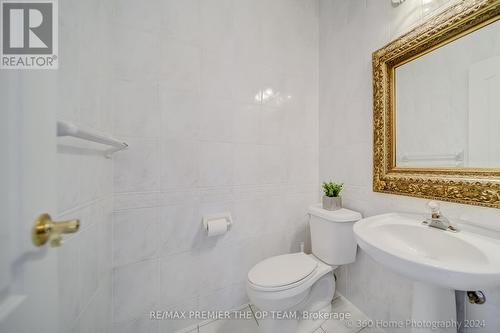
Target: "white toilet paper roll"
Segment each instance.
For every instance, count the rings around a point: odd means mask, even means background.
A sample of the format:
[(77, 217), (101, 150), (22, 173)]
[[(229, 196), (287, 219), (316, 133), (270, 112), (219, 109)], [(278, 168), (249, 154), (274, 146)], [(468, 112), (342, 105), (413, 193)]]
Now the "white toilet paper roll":
[(215, 236), (223, 234), (227, 232), (227, 220), (222, 218), (220, 219), (209, 220), (207, 223), (207, 231), (208, 237)]

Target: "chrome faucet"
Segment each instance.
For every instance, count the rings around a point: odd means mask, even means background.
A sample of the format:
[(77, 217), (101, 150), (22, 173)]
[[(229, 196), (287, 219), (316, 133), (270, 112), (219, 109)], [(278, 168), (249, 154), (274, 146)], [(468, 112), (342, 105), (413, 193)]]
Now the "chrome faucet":
[(454, 226), (451, 223), (446, 217), (441, 214), (440, 209), (439, 203), (438, 203), (434, 201), (431, 201), (427, 204), (431, 211), (431, 217), (426, 220), (425, 223), (431, 227), (443, 230), (458, 231), (458, 229)]

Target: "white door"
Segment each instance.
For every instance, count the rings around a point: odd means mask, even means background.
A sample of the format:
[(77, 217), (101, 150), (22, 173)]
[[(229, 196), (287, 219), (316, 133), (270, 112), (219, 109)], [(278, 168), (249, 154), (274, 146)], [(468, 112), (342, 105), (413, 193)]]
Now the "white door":
[(35, 247), (32, 242), (30, 233), (35, 219), (40, 213), (55, 213), (55, 160), (56, 154), (55, 121), (56, 79), (57, 71), (43, 70), (0, 70), (0, 194), (0, 333), (9, 333), (58, 332), (58, 285), (56, 251), (64, 251), (64, 246), (59, 248)]

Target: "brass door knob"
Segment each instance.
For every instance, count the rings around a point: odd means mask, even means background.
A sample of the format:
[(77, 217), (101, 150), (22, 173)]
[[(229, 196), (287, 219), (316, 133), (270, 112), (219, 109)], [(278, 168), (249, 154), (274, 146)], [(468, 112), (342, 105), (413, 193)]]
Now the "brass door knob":
[(74, 233), (78, 231), (80, 226), (80, 222), (78, 219), (63, 221), (52, 221), (50, 215), (45, 213), (38, 216), (33, 227), (32, 232), (32, 240), (34, 245), (38, 247), (42, 246), (50, 240), (51, 247), (57, 247), (62, 245), (63, 241), (61, 234)]

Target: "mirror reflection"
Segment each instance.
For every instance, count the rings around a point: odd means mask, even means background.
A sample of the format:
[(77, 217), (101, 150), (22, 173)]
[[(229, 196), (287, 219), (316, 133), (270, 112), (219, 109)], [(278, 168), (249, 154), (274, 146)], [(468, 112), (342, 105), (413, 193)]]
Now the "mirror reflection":
[(417, 58), (403, 64), (395, 68), (395, 107), (396, 167), (417, 167), (500, 168), (500, 21), (496, 21)]

